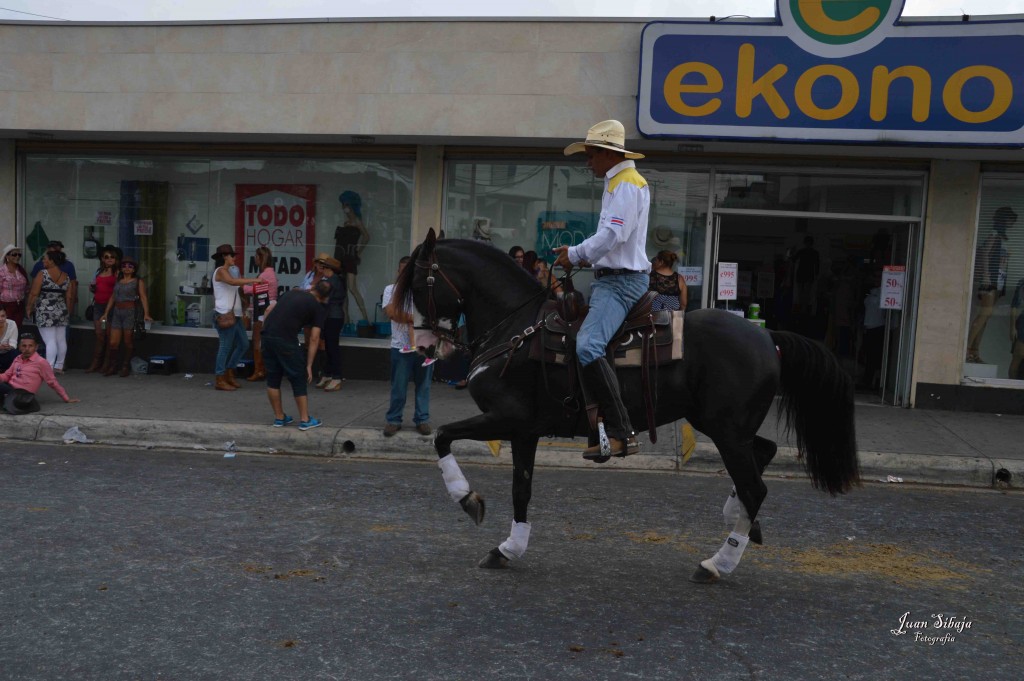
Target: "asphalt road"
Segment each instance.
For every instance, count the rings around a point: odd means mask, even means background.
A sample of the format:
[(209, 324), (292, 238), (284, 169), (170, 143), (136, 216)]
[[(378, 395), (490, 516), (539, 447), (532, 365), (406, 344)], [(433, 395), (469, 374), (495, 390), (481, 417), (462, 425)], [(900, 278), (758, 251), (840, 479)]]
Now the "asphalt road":
[(0, 679), (290, 680), (335, 679), (911, 679), (938, 678), (1020, 679), (1024, 659), (1024, 494), (871, 484), (843, 498), (829, 499), (805, 481), (772, 480), (762, 517), (766, 546), (750, 546), (738, 571), (716, 585), (695, 585), (687, 579), (698, 563), (719, 548), (727, 533), (719, 513), (730, 484), (717, 476), (549, 469), (536, 472), (530, 551), (508, 571), (481, 570), (475, 564), (508, 534), (510, 470), (465, 466), (470, 483), (489, 500), (487, 521), (478, 529), (448, 497), (436, 465), (125, 450), (2, 443), (0, 469)]

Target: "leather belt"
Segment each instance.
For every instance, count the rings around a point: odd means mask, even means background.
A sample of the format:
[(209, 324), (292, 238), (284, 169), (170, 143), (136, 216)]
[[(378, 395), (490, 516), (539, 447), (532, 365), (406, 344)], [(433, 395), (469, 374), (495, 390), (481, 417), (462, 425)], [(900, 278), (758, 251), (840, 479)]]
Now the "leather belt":
[(622, 268), (617, 269), (607, 268), (601, 268), (593, 271), (595, 279), (599, 279), (606, 276), (629, 274), (647, 274), (641, 271)]

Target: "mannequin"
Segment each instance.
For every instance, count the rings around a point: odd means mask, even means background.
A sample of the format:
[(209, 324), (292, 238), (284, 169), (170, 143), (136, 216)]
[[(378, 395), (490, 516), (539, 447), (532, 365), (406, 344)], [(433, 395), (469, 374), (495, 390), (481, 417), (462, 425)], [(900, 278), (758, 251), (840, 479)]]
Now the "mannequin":
[(1005, 231), (1014, 225), (1017, 219), (1016, 213), (1008, 205), (995, 210), (992, 219), (992, 231), (976, 251), (975, 281), (977, 288), (976, 296), (978, 305), (977, 312), (969, 331), (966, 361), (970, 363), (983, 363), (979, 349), (986, 326), (998, 298), (1005, 295), (1007, 270), (1010, 255), (1006, 245), (1008, 238)]
[[(348, 291), (354, 299), (364, 320), (369, 319), (364, 302), (357, 284), (358, 265), (363, 251), (369, 240), (369, 233), (362, 222), (361, 197), (353, 191), (344, 191), (338, 196), (342, 207), (344, 221), (335, 229), (335, 258), (341, 262), (345, 274)], [(348, 311), (348, 300), (346, 296), (344, 313), (346, 322), (352, 321)]]

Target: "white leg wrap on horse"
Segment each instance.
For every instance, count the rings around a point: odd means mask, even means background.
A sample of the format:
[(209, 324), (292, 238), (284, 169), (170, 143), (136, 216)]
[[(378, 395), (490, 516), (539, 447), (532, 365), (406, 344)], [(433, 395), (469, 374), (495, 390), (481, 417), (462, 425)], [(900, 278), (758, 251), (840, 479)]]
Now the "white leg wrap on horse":
[(732, 532), (726, 540), (721, 548), (710, 560), (717, 572), (728, 574), (732, 572), (738, 565), (749, 540), (748, 537)]
[(508, 559), (518, 559), (522, 557), (527, 550), (531, 526), (529, 522), (519, 523), (513, 520), (510, 534), (507, 540), (498, 547), (500, 552)]
[(462, 473), (453, 455), (449, 454), (439, 460), (438, 464), (442, 472), (444, 481), (449, 494), (453, 500), (458, 503), (471, 491), (468, 482)]

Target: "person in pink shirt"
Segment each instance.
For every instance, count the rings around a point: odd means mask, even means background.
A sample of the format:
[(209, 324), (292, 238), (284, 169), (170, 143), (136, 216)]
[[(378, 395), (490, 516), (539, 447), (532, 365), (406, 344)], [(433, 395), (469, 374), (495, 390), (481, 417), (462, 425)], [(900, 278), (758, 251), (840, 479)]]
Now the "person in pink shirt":
[(37, 344), (35, 337), (30, 333), (23, 333), (19, 340), (19, 355), (12, 364), (0, 377), (0, 396), (7, 411), (13, 414), (21, 414), (40, 410), (35, 396), (44, 381), (67, 403), (78, 403), (79, 399), (69, 397), (65, 389), (58, 383), (51, 366), (46, 359), (36, 354)]
[(251, 382), (264, 380), (266, 375), (260, 342), (264, 315), (266, 310), (270, 303), (276, 302), (277, 298), (278, 283), (273, 264), (272, 252), (267, 246), (261, 246), (255, 250), (255, 268), (258, 273), (257, 277), (269, 288), (268, 294), (269, 298), (266, 302), (258, 301), (254, 293), (254, 285), (248, 284), (243, 287), (243, 292), (249, 297), (248, 314), (251, 320), (254, 365), (252, 374), (247, 380)]

